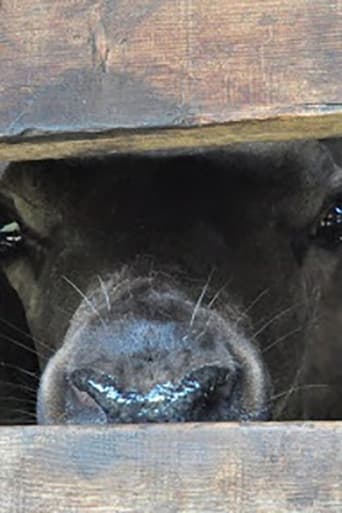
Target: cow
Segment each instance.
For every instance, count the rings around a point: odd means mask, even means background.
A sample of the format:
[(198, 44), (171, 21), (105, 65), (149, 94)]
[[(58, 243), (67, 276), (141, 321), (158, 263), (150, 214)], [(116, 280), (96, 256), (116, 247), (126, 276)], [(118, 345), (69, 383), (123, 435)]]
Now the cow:
[(204, 421), (246, 421), (276, 419), (339, 418), (342, 375), (339, 335), (341, 324), (339, 281), (342, 241), (342, 170), (332, 148), (326, 141), (247, 143), (180, 154), (153, 153), (11, 163), (1, 173), (0, 206), (0, 260), (3, 273), (20, 298), (35, 345), (41, 371), (37, 403), (37, 422), (43, 424), (87, 424)]

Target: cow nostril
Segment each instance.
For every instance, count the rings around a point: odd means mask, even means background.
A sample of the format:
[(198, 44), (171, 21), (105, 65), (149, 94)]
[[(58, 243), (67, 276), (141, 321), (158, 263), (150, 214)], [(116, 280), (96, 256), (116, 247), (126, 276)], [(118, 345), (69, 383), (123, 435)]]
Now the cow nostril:
[(66, 382), (67, 386), (65, 398), (65, 417), (66, 423), (86, 423), (106, 423), (107, 421), (106, 415), (100, 406), (86, 390), (82, 390), (74, 384), (71, 376), (66, 376)]
[(190, 373), (177, 383), (168, 382), (155, 385), (148, 393), (144, 394), (134, 391), (121, 391), (113, 377), (91, 369), (80, 369), (73, 371), (70, 377), (71, 382), (81, 393), (85, 393), (91, 397), (106, 415), (108, 422), (119, 422), (123, 423), (134, 422), (159, 422), (201, 420), (207, 416), (203, 413), (208, 409), (208, 403), (215, 403), (220, 395), (220, 391), (224, 390), (224, 396), (229, 398), (236, 380), (236, 374), (229, 369), (215, 366), (205, 366)]

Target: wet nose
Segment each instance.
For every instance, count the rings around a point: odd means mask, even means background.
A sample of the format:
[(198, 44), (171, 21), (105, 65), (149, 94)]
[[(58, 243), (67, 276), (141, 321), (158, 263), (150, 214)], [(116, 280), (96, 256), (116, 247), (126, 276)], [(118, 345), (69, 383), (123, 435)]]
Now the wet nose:
[(66, 390), (66, 420), (72, 423), (127, 423), (244, 420), (261, 420), (268, 418), (268, 407), (263, 364), (252, 344), (246, 339), (233, 335), (218, 324), (216, 331), (212, 328), (205, 331), (202, 322), (198, 328), (205, 336), (205, 344), (200, 345), (197, 332), (189, 332), (188, 327), (179, 322), (165, 322), (142, 319), (128, 322), (124, 321), (111, 324), (111, 331), (97, 333), (96, 347), (92, 338), (93, 353), (82, 352), (82, 358), (77, 358), (64, 375)]
[(177, 382), (168, 382), (157, 384), (146, 393), (142, 393), (135, 390), (121, 390), (114, 377), (90, 368), (85, 368), (74, 370), (69, 377), (70, 386), (75, 390), (74, 401), (83, 402), (83, 408), (88, 404), (98, 409), (98, 415), (104, 417), (107, 423), (165, 422), (200, 421), (208, 418), (208, 409), (216, 410), (223, 397), (232, 398), (235, 386), (238, 380), (238, 373), (224, 367), (212, 366), (204, 366), (189, 373)]

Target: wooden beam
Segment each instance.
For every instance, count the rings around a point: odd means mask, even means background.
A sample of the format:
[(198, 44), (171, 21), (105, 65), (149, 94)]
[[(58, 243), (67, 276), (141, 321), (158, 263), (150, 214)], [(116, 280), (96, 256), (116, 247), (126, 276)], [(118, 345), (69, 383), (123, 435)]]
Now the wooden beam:
[(194, 146), (212, 146), (248, 140), (265, 140), (342, 135), (342, 8), (340, 0), (258, 0), (119, 0), (112, 2), (105, 0), (58, 0), (1, 0), (0, 8), (0, 159), (42, 158), (115, 151), (135, 151), (190, 148)]
[(51, 513), (70, 512), (105, 513), (109, 512), (164, 513), (178, 512), (199, 513), (220, 512), (241, 513), (340, 513), (342, 501), (342, 423), (306, 423), (302, 424), (270, 423), (243, 425), (219, 423), (215, 424), (192, 424), (107, 427), (25, 427), (0, 428), (0, 511), (6, 513)]

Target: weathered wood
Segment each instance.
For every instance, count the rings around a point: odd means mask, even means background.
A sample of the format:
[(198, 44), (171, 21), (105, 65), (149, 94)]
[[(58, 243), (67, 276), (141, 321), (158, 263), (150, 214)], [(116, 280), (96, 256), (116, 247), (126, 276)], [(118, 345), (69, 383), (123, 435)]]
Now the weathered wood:
[(186, 148), (199, 145), (207, 146), (245, 140), (332, 136), (342, 135), (342, 5), (340, 0), (258, 0), (116, 0), (82, 0), (75, 2), (68, 0), (1, 0), (0, 12), (0, 159), (53, 157), (107, 151)]
[(115, 512), (160, 513), (189, 512), (265, 513), (340, 513), (342, 505), (342, 423), (237, 425), (221, 424), (162, 425), (114, 427), (51, 427), (1, 428), (0, 433), (0, 511), (5, 513), (42, 513), (79, 512), (96, 513)]

